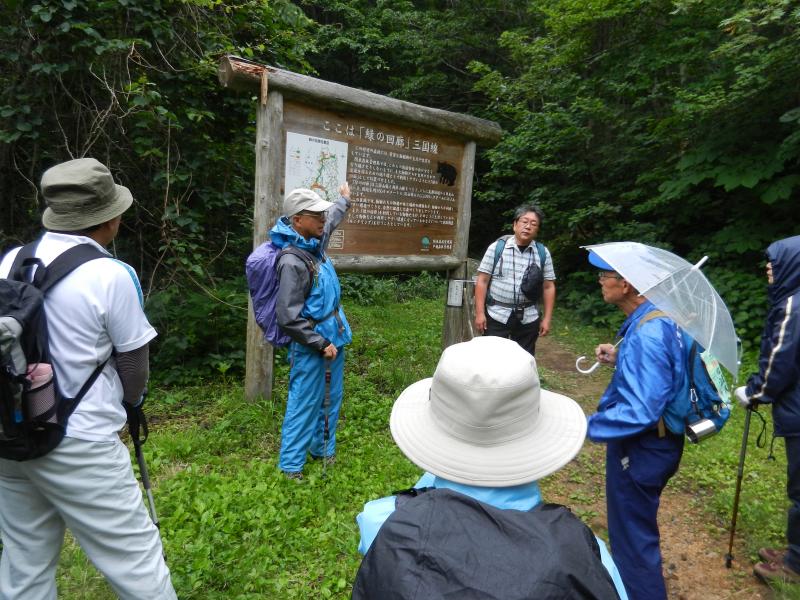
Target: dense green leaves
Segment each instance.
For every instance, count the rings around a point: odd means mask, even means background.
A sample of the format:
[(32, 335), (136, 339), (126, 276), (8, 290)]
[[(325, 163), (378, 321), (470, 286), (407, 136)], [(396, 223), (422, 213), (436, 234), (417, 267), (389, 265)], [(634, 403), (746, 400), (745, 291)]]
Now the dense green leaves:
[[(759, 278), (763, 250), (771, 240), (797, 233), (800, 157), (800, 12), (791, 0), (552, 0), (522, 3), (508, 0), (295, 0), (160, 0), (21, 0), (0, 5), (0, 233), (2, 245), (31, 238), (38, 227), (40, 202), (35, 185), (46, 166), (69, 157), (92, 155), (106, 161), (139, 201), (126, 217), (116, 250), (142, 273), (147, 294), (178, 283), (215, 302), (207, 292), (239, 273), (251, 240), (253, 100), (219, 88), (215, 74), (217, 57), (226, 52), (427, 105), (499, 120), (507, 133), (497, 148), (481, 149), (477, 159), (470, 249), (476, 256), (507, 227), (510, 210), (524, 200), (540, 203), (547, 215), (541, 237), (554, 252), (563, 298), (582, 298), (593, 290), (576, 274), (586, 267), (582, 244), (628, 238), (667, 247), (693, 260), (708, 253), (716, 270)], [(755, 322), (737, 324), (748, 341), (758, 336)]]
[(88, 0), (4, 3), (0, 10), (0, 191), (5, 203), (0, 229), (3, 244), (29, 239), (38, 227), (39, 200), (35, 187), (43, 170), (57, 161), (91, 155), (109, 164), (118, 179), (133, 191), (138, 207), (126, 216), (119, 251), (145, 274), (145, 281), (163, 284), (193, 276), (212, 287), (215, 276), (227, 277), (248, 245), (252, 188), (252, 101), (222, 90), (216, 79), (216, 62), (223, 53), (242, 54), (258, 60), (300, 70), (308, 69), (303, 56), (311, 44), (306, 32), (309, 22), (300, 9), (287, 1), (245, 0), (234, 3), (203, 0), (126, 1)]
[[(692, 260), (708, 253), (718, 269), (743, 276), (718, 282), (724, 297), (760, 273), (762, 252), (771, 240), (797, 232), (800, 155), (798, 148), (798, 82), (800, 74), (800, 12), (787, 1), (655, 2), (608, 0), (593, 2), (555, 0), (538, 5), (526, 24), (501, 36), (500, 47), (511, 57), (512, 67), (491, 68), (481, 61), (470, 68), (482, 77), (477, 86), (490, 100), (490, 107), (510, 132), (498, 147), (488, 153), (492, 167), (478, 190), (478, 198), (508, 207), (523, 199), (541, 203), (548, 215), (543, 235), (555, 250), (558, 266), (567, 273), (583, 267), (585, 256), (574, 250), (578, 245), (628, 238), (667, 247)], [(737, 326), (748, 341), (757, 337), (762, 313), (739, 306), (731, 293), (729, 301), (738, 315)], [(577, 286), (568, 297), (582, 305), (589, 286), (572, 277), (568, 282)], [(745, 289), (763, 299), (763, 284)]]

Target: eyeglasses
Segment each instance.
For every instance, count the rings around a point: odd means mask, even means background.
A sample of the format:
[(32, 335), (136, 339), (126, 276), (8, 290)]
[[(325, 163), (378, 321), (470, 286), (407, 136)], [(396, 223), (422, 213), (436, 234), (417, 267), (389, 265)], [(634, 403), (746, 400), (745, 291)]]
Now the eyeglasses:
[(598, 275), (598, 281), (602, 281), (609, 278), (620, 280), (623, 278), (619, 274), (607, 272), (600, 272)]
[(529, 220), (521, 219), (517, 221), (521, 226), (525, 227), (531, 225), (529, 226), (535, 227), (539, 226), (539, 222), (536, 220)]
[(309, 212), (301, 211), (297, 216), (308, 216), (318, 220), (323, 221), (327, 220), (328, 215), (328, 211), (316, 212)]

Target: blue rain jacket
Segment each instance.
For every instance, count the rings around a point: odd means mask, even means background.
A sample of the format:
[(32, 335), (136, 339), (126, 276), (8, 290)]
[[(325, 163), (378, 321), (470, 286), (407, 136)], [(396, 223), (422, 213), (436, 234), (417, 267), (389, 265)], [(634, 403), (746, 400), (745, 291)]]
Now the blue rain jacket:
[[(616, 368), (611, 381), (600, 400), (597, 412), (588, 418), (588, 436), (592, 441), (601, 442), (633, 436), (654, 428), (666, 407), (672, 400), (689, 393), (682, 338), (678, 326), (669, 318), (653, 318), (639, 325), (640, 321), (650, 312), (658, 309), (650, 301), (646, 301), (630, 314), (616, 335), (624, 339), (618, 347)], [(683, 433), (684, 423), (664, 415), (667, 427), (675, 433)]]
[(776, 436), (800, 436), (800, 235), (772, 243), (767, 250), (767, 258), (772, 263), (773, 283), (767, 288), (770, 305), (761, 341), (758, 373), (751, 375), (746, 386), (747, 395), (759, 403), (773, 403), (773, 419)]
[[(341, 292), (339, 281), (335, 270), (325, 251), (331, 234), (343, 219), (350, 203), (341, 196), (329, 211), (322, 239), (311, 238), (307, 240), (293, 229), (289, 218), (281, 217), (269, 233), (271, 241), (278, 247), (292, 245), (307, 251), (318, 260), (318, 272), (315, 276), (309, 294), (305, 296), (309, 278), (308, 268), (299, 257), (289, 254), (281, 258), (278, 270), (280, 282), (277, 311), (279, 325), (295, 342), (321, 350), (331, 342), (339, 349), (352, 341), (351, 329), (340, 306)], [(334, 311), (338, 313), (338, 318), (331, 316)], [(314, 325), (309, 319), (321, 322)]]
[[(426, 471), (413, 487), (417, 488), (430, 487), (451, 489), (497, 508), (529, 511), (542, 502), (540, 490), (537, 482), (502, 488), (472, 486), (450, 481), (427, 472)], [(395, 510), (395, 496), (389, 496), (365, 503), (364, 509), (356, 518), (361, 535), (358, 551), (365, 555), (385, 521)], [(611, 577), (621, 600), (627, 600), (627, 595), (618, 570), (603, 540), (596, 538), (601, 551), (601, 561)]]

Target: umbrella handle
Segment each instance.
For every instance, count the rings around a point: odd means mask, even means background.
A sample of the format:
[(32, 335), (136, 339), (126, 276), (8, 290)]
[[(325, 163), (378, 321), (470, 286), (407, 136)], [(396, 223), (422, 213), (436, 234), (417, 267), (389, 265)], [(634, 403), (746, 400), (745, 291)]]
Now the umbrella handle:
[[(588, 360), (585, 355), (581, 356), (576, 360), (575, 367), (577, 371), (583, 374), (589, 374), (593, 372), (603, 364), (599, 361), (597, 361), (590, 367), (586, 368), (582, 368), (581, 363)], [(622, 339), (621, 337), (613, 346), (614, 349), (621, 343)]]
[(575, 367), (577, 371), (583, 374), (589, 374), (593, 372), (602, 364), (598, 361), (591, 366), (585, 369), (581, 367), (581, 363), (588, 360), (586, 356), (581, 356), (576, 360)]

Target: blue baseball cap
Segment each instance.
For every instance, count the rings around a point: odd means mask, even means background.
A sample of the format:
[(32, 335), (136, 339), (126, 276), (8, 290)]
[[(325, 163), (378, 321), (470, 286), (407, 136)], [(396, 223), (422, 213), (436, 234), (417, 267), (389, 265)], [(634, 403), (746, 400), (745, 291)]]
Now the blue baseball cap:
[(591, 264), (599, 269), (606, 271), (612, 271), (616, 272), (616, 269), (603, 260), (593, 251), (589, 249), (589, 254), (588, 259)]

